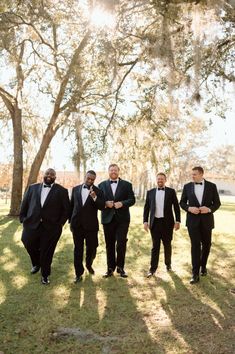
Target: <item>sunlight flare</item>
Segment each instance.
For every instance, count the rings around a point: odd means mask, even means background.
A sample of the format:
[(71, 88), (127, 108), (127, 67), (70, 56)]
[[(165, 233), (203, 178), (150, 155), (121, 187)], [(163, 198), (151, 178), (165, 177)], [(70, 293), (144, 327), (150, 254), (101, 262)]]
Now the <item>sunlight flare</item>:
[(90, 17), (90, 22), (94, 27), (101, 28), (114, 28), (115, 26), (115, 19), (114, 15), (113, 15), (107, 11), (99, 7), (97, 7), (93, 9), (93, 10)]

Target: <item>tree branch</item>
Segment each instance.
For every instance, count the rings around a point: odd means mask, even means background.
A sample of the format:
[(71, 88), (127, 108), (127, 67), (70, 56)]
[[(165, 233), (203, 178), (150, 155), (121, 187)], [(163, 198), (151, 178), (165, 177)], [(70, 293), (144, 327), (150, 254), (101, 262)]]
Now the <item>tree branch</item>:
[(116, 111), (118, 104), (119, 93), (122, 86), (126, 78), (132, 70), (138, 61), (139, 59), (137, 58), (133, 63), (131, 66), (124, 75), (116, 90), (115, 97), (115, 103), (113, 111), (108, 124), (105, 130), (105, 131), (102, 141), (103, 139), (103, 144), (104, 144), (108, 131), (113, 120), (115, 116)]
[[(54, 49), (52, 45), (45, 40), (41, 34), (37, 29), (33, 23), (25, 21), (23, 17), (20, 15), (13, 12), (7, 12), (3, 14), (7, 17), (8, 17), (8, 19), (11, 23), (13, 23), (19, 26), (20, 25), (22, 24), (30, 26), (34, 31), (37, 35), (43, 44), (47, 46), (54, 52), (55, 49)], [(22, 21), (20, 22), (15, 22), (15, 21), (11, 19), (10, 20), (8, 15), (12, 15), (20, 19)]]
[(15, 111), (14, 105), (16, 101), (16, 99), (9, 93), (4, 89), (1, 86), (0, 88), (0, 96), (2, 99), (9, 112), (10, 112), (11, 116), (13, 116)]

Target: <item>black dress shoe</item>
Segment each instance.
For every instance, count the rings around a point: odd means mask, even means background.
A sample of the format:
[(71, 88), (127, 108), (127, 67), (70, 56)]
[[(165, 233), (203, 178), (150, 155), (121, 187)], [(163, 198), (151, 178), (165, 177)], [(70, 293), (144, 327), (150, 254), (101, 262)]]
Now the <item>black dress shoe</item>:
[(74, 281), (74, 283), (78, 283), (82, 281), (82, 276), (77, 276)]
[(113, 276), (113, 271), (110, 267), (107, 272), (103, 275), (103, 278), (107, 278)]
[(149, 278), (153, 277), (155, 273), (155, 272), (150, 271), (148, 272), (146, 277)]
[(126, 278), (129, 276), (127, 275), (123, 268), (117, 267), (117, 273), (119, 273), (121, 277)]
[(41, 283), (44, 285), (49, 285), (50, 283), (49, 279), (47, 278), (49, 277), (42, 277), (41, 279)]
[(172, 271), (171, 265), (167, 265), (166, 267), (167, 271)]
[(197, 275), (193, 275), (190, 281), (190, 284), (194, 284), (199, 282), (199, 276)]
[(201, 276), (206, 276), (207, 275), (207, 271), (206, 267), (202, 267), (201, 270)]
[(36, 265), (34, 266), (33, 266), (31, 270), (31, 274), (35, 274), (36, 273), (40, 270), (40, 266)]
[(87, 265), (87, 268), (88, 272), (92, 275), (96, 274), (95, 273), (94, 269), (90, 266), (88, 267)]

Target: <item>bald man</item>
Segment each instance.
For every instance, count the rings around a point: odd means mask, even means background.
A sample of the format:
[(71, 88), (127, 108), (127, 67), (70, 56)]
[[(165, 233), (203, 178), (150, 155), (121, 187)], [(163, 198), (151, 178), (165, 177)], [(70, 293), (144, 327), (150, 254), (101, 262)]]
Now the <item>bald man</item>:
[(50, 168), (45, 171), (43, 178), (43, 183), (37, 183), (29, 186), (25, 194), (21, 205), (20, 216), (20, 221), (23, 225), (22, 241), (31, 259), (32, 265), (31, 274), (35, 274), (41, 269), (41, 283), (47, 286), (50, 282), (48, 278), (51, 272), (51, 265), (55, 249), (62, 232), (62, 228), (69, 216), (70, 210), (70, 203), (68, 194), (68, 190), (60, 185), (55, 183), (56, 177), (56, 171)]

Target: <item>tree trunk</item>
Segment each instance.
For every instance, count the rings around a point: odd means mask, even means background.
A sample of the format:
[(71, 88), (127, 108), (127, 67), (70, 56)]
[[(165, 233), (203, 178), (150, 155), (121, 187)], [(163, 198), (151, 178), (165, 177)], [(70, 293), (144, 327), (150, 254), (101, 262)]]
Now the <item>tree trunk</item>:
[(12, 114), (13, 133), (14, 143), (14, 152), (13, 175), (12, 181), (11, 202), (9, 216), (15, 216), (19, 215), (20, 206), (22, 198), (23, 171), (23, 158), (22, 135), (22, 113), (20, 109), (15, 104), (14, 110), (14, 114)]
[(76, 135), (75, 133), (77, 149), (74, 161), (76, 168), (78, 176), (79, 184), (81, 181), (81, 170), (82, 160), (84, 153), (82, 139), (82, 133), (81, 135), (82, 127), (82, 122), (80, 117), (78, 116), (75, 122), (75, 127)]
[(27, 183), (27, 187), (32, 184), (37, 182), (38, 175), (43, 161), (46, 154), (48, 148), (59, 127), (59, 125), (57, 126), (53, 129), (53, 128), (52, 124), (49, 124), (46, 130), (44, 135), (39, 149), (37, 153), (31, 166), (31, 167)]
[(52, 139), (55, 135), (60, 126), (57, 122), (59, 115), (62, 111), (61, 104), (63, 100), (66, 88), (74, 69), (78, 64), (80, 55), (87, 44), (90, 36), (90, 30), (88, 30), (84, 36), (82, 40), (74, 52), (73, 56), (69, 65), (66, 73), (61, 82), (59, 91), (56, 98), (54, 106), (54, 110), (49, 123), (43, 137), (41, 144), (33, 162), (31, 167), (27, 185), (28, 186), (31, 184), (36, 182), (43, 161), (48, 148)]

